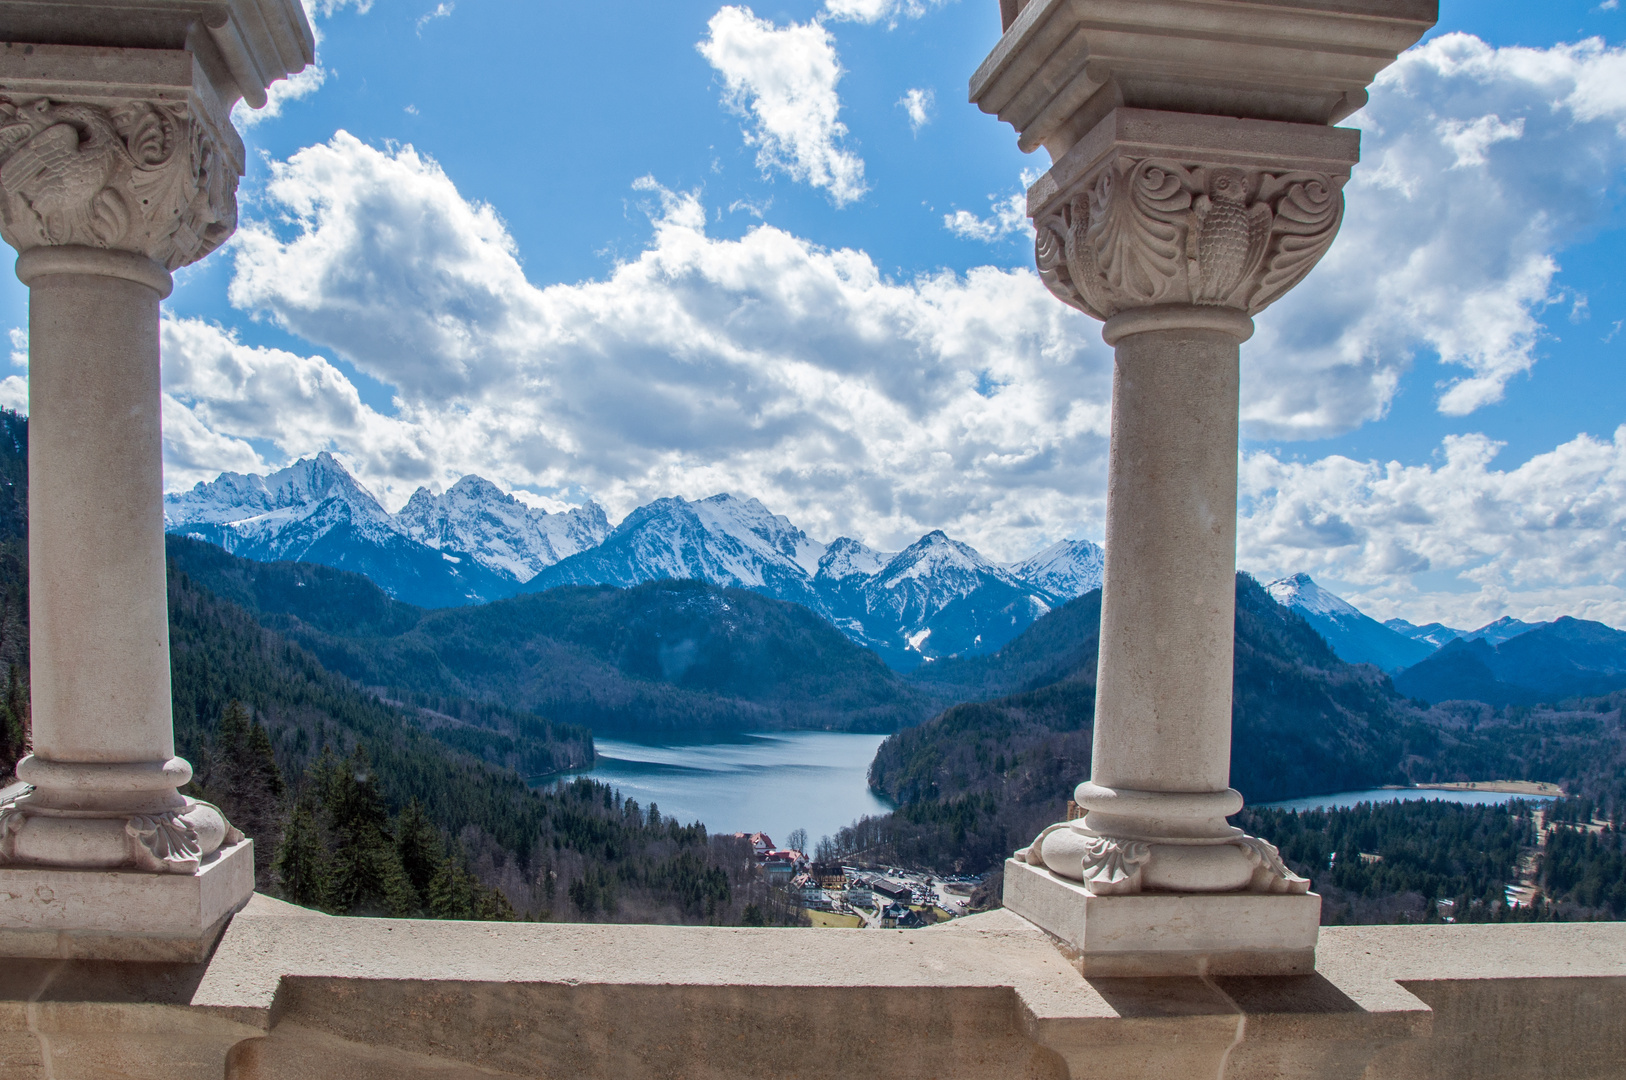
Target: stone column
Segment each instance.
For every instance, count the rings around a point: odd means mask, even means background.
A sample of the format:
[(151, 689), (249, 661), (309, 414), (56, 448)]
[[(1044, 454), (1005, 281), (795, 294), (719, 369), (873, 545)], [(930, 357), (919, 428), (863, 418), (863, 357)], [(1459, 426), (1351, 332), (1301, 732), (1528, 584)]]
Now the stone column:
[(1230, 786), (1239, 359), (1256, 315), (1308, 274), (1332, 243), (1343, 215), (1342, 188), (1359, 156), (1359, 132), (1329, 126), (1363, 105), (1370, 79), (1435, 21), (1435, 0), (1397, 0), (1379, 10), (1362, 0), (1333, 0), (1310, 8), (1293, 0), (1269, 0), (1225, 10), (1198, 0), (1007, 0), (1000, 5), (1006, 34), (972, 80), (972, 101), (1015, 125), (1023, 150), (1046, 148), (1054, 164), (1028, 191), (1040, 276), (1056, 297), (1104, 322), (1103, 337), (1115, 350), (1104, 587), (1091, 778), (1075, 790), (1082, 817), (1050, 826), (1006, 864), (1004, 904), (1067, 943), (1087, 975), (1275, 974), (1313, 971), (1321, 901), (1270, 844), (1226, 823), (1243, 802)]
[(1342, 186), (1358, 156), (1358, 132), (1334, 128), (1118, 108), (1076, 144), (1030, 193), (1041, 277), (1057, 297), (1105, 321), (1104, 338), (1115, 350), (1105, 572), (1092, 775), (1074, 794), (1085, 817), (1051, 827), (1017, 857), (1005, 890), (1007, 907), (1046, 920), (1055, 902), (1114, 927), (1115, 950), (1091, 949), (1092, 927), (1083, 928), (1086, 958), (1099, 973), (1168, 973), (1181, 971), (1290, 972), (1312, 969), (1320, 902), (1270, 845), (1226, 823), (1243, 799), (1229, 787), (1240, 344), (1253, 333), (1252, 316), (1302, 278), (1331, 244), (1342, 218)]
[[(30, 289), (30, 591), (32, 752), (16, 768), (32, 790), (0, 809), (0, 955), (169, 960), (201, 959), (230, 914), (253, 894), (252, 845), (212, 805), (179, 794), (193, 770), (174, 750), (163, 520), (159, 303), (172, 288), (171, 271), (208, 255), (232, 234), (244, 150), (227, 116), (243, 87), (216, 40), (261, 46), (253, 71), (278, 77), (292, 68), (275, 49), (309, 52), (309, 29), (297, 4), (283, 0), (268, 7), (289, 22), (280, 38), (240, 34), (232, 20), (247, 0), (202, 11), (170, 27), (177, 49), (52, 43), (44, 23), (39, 44), (5, 46), (0, 64), (0, 235), (18, 251), (17, 275)], [(105, 19), (89, 16), (67, 36), (119, 35), (125, 5), (111, 5)], [(131, 32), (149, 47), (160, 23), (142, 23)]]

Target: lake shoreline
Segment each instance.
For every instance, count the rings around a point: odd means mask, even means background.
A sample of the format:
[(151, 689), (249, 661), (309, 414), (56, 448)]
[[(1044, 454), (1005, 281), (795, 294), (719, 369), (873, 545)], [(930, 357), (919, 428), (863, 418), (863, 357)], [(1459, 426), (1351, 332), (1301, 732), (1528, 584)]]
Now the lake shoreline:
[(1399, 786), (1384, 786), (1384, 790), (1417, 790), (1474, 791), (1523, 795), (1547, 798), (1560, 798), (1565, 795), (1561, 785), (1544, 782), (1522, 781), (1471, 781), (1467, 782), (1440, 782), (1421, 785)]

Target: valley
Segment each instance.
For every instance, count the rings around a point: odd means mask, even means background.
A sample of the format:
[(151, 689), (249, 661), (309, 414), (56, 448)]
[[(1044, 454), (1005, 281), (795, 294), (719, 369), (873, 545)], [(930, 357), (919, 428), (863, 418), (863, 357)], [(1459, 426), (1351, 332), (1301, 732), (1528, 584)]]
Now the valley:
[[(181, 752), (200, 763), (195, 790), (231, 808), (264, 838), (259, 870), (266, 885), (333, 911), (419, 911), (670, 920), (798, 919), (794, 905), (774, 898), (758, 863), (676, 811), (722, 822), (720, 813), (654, 798), (641, 779), (669, 769), (715, 769), (656, 748), (819, 737), (880, 740), (862, 783), (895, 807), (839, 796), (855, 813), (803, 813), (825, 858), (982, 875), (1062, 813), (1069, 788), (1088, 773), (1100, 603), (1100, 549), (1066, 541), (1023, 563), (1000, 567), (939, 532), (898, 553), (875, 552), (848, 538), (820, 545), (751, 499), (659, 500), (612, 528), (597, 507), (546, 515), (471, 477), (441, 497), (423, 492), (392, 518), (330, 458), (262, 478), (224, 478), (193, 493), (169, 540), (176, 730)], [(1424, 626), (1412, 637), (1368, 618), (1303, 575), (1267, 586), (1238, 575), (1232, 782), (1253, 803), (1385, 785), (1504, 778), (1558, 783), (1606, 808), (1625, 804), (1620, 703), (1609, 697), (1552, 706), (1450, 700), (1456, 653), (1469, 651), (1493, 682), (1524, 688), (1543, 670), (1605, 691), (1614, 683), (1616, 631), (1571, 619), (1538, 626), (1495, 625), (1471, 634)], [(9, 415), (11, 520), (0, 644), (13, 659), (10, 713), (26, 713), (25, 419)], [(773, 768), (799, 766), (787, 760), (750, 779), (766, 796), (811, 806), (836, 798), (833, 779), (775, 786)], [(1391, 677), (1376, 662), (1351, 662), (1389, 635), (1426, 654)], [(354, 869), (418, 859), (414, 886)], [(347, 818), (359, 790), (374, 808), (364, 829)], [(903, 647), (869, 645), (872, 626), (892, 626)], [(595, 734), (615, 751), (595, 779)], [(1434, 665), (1429, 697), (1408, 688)], [(754, 797), (737, 783), (732, 802), (744, 813)], [(0, 734), (21, 746), (16, 722)], [(709, 789), (730, 799), (726, 776)]]

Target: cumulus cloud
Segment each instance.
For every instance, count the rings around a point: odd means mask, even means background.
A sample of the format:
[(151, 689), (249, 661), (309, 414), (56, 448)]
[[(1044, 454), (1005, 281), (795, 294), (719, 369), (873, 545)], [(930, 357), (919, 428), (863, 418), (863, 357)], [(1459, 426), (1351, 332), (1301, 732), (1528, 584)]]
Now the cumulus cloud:
[(28, 413), (28, 385), (26, 375), (28, 364), (28, 335), (26, 329), (15, 327), (9, 331), (9, 340), (11, 345), (10, 362), (13, 368), (21, 369), (25, 375), (9, 375), (0, 380), (0, 406), (17, 412)]
[(408, 147), (376, 149), (342, 133), (273, 166), (265, 195), (287, 225), (246, 225), (237, 243), (231, 299), (396, 388), (393, 416), (367, 411), (340, 371), (323, 359), (247, 348), (205, 323), (168, 323), (165, 356), (176, 370), (170, 390), (208, 430), (233, 439), (274, 440), (289, 455), (327, 446), (344, 452), (372, 488), (397, 504), (419, 483), (449, 483), (470, 470), (539, 494), (586, 490), (617, 514), (665, 494), (751, 493), (826, 539), (848, 532), (880, 546), (907, 543), (929, 528), (946, 527), (999, 557), (1019, 558), (1063, 533), (1100, 528), (1109, 381), (1108, 356), (1093, 322), (1053, 301), (1031, 271), (984, 268), (891, 282), (863, 251), (824, 248), (764, 223), (734, 241), (709, 237), (700, 198), (639, 181), (651, 204), (653, 234), (646, 249), (599, 280), (539, 287), (525, 280), (513, 242), (494, 209), (463, 198), (436, 163)]
[[(526, 280), (513, 240), (495, 208), (463, 198), (435, 162), (408, 147), (372, 148), (343, 133), (272, 165), (263, 203), (275, 221), (246, 224), (237, 241), (230, 299), (396, 389), (389, 415), (366, 407), (339, 367), (321, 357), (250, 348), (209, 323), (166, 322), (166, 364), (187, 358), (166, 380), (173, 475), (235, 462), (335, 449), (395, 506), (415, 487), (476, 471), (538, 499), (588, 492), (617, 514), (660, 495), (754, 494), (825, 539), (846, 533), (889, 547), (941, 526), (1001, 558), (1020, 557), (1061, 534), (1100, 536), (1110, 370), (1094, 323), (1050, 299), (1031, 271), (985, 267), (889, 281), (864, 251), (824, 248), (764, 222), (734, 241), (708, 237), (701, 199), (641, 180), (653, 223), (648, 246), (598, 280), (541, 286)], [(1365, 161), (1349, 188), (1349, 220), (1328, 259), (1305, 284), (1265, 314), (1245, 354), (1245, 413), (1254, 437), (1314, 436), (1342, 431), (1383, 413), (1415, 351), (1433, 350), (1465, 374), (1439, 389), (1441, 410), (1456, 414), (1493, 399), (1536, 359), (1563, 245), (1601, 225), (1605, 191), (1620, 178), (1626, 98), (1622, 53), (1595, 42), (1546, 50), (1496, 49), (1457, 34), (1412, 51), (1379, 83), (1363, 116)], [(1540, 618), (1565, 611), (1622, 623), (1622, 435), (1610, 441), (1581, 437), (1516, 468), (1496, 469), (1495, 445), (1474, 434), (1447, 440), (1438, 462), (1417, 467), (1332, 457), (1304, 464), (1261, 453), (1244, 459), (1241, 561), (1262, 574), (1309, 569), (1375, 613), (1469, 624), (1505, 613)], [(988, 217), (948, 215), (945, 226), (974, 239), (998, 239), (1022, 226), (1017, 199), (992, 199)], [(730, 7), (706, 44), (740, 57), (744, 43), (787, 32)], [(838, 66), (827, 34), (817, 26), (792, 28), (826, 49), (831, 123)], [(760, 118), (766, 111), (741, 77), (741, 108)]]
[(894, 26), (902, 18), (919, 18), (931, 9), (942, 5), (947, 0), (825, 0), (824, 15), (833, 20), (846, 20), (867, 23), (886, 22)]
[(934, 93), (931, 89), (910, 88), (896, 104), (904, 109), (913, 132), (917, 134), (930, 120), (930, 112), (934, 105)]
[(1403, 616), (1417, 623), (1437, 619), (1468, 629), (1510, 612), (1525, 619), (1549, 619), (1568, 614), (1626, 626), (1626, 426), (1622, 426), (1608, 440), (1582, 435), (1511, 470), (1493, 467), (1501, 445), (1477, 433), (1445, 439), (1438, 463), (1413, 466), (1330, 457), (1307, 463), (1292, 463), (1267, 452), (1244, 456), (1241, 471), (1242, 511), (1238, 535), (1242, 564), (1266, 576), (1303, 570), (1348, 584), (1346, 596), (1376, 618)]
[(253, 471), (266, 465), (253, 443), (272, 446), (281, 452), (277, 463), (326, 450), (340, 450), (367, 475), (389, 477), (393, 486), (410, 492), (414, 482), (431, 478), (431, 451), (423, 444), (428, 434), (412, 424), (383, 415), (363, 403), (356, 388), (341, 371), (325, 358), (242, 344), (234, 332), (203, 320), (165, 317), (161, 325), (163, 368), (166, 483), (172, 490), (212, 478), (222, 470)]
[(1019, 192), (1002, 198), (989, 196), (991, 211), (988, 217), (980, 217), (966, 210), (960, 210), (944, 215), (944, 227), (959, 237), (993, 243), (1019, 232), (1027, 232), (1029, 225), (1025, 193)]
[(1369, 106), (1352, 121), (1363, 128), (1363, 159), (1347, 189), (1347, 218), (1334, 248), (1309, 279), (1259, 318), (1259, 335), (1245, 348), (1244, 413), (1251, 435), (1269, 438), (1317, 437), (1341, 432), (1384, 414), (1415, 353), (1425, 350), (1466, 373), (1439, 386), (1437, 408), (1456, 417), (1502, 399), (1508, 384), (1537, 363), (1563, 247), (1603, 224), (1608, 202), (1599, 196), (1617, 185), (1626, 160), (1626, 51), (1595, 40), (1544, 49), (1494, 48), (1469, 35), (1449, 33), (1405, 54), (1376, 81)]
[(708, 23), (708, 36), (696, 47), (724, 80), (726, 105), (747, 119), (746, 142), (758, 147), (757, 164), (766, 174), (777, 170), (810, 186), (826, 190), (837, 206), (848, 204), (866, 193), (863, 160), (844, 146), (848, 128), (838, 119), (840, 104), (837, 88), (842, 72), (832, 35), (818, 22), (780, 26), (755, 16), (749, 8), (728, 6), (718, 11)]

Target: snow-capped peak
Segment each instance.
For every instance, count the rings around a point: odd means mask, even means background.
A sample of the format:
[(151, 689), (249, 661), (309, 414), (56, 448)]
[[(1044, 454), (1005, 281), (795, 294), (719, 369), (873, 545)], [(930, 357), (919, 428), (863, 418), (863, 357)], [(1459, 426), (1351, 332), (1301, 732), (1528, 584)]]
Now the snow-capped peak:
[(189, 491), (165, 496), (165, 517), (167, 526), (198, 524), (238, 525), (270, 517), (265, 526), (274, 526), (278, 521), (294, 519), (334, 497), (346, 504), (353, 517), (368, 524), (394, 530), (393, 520), (376, 498), (360, 485), (332, 454), (324, 450), (311, 459), (301, 459), (266, 476), (223, 473), (212, 483), (199, 483)]
[(1361, 616), (1361, 611), (1346, 601), (1316, 584), (1307, 573), (1300, 572), (1290, 577), (1279, 579), (1266, 586), (1266, 591), (1280, 604), (1285, 607), (1333, 617), (1348, 616)]
[(597, 545), (611, 532), (603, 509), (594, 503), (556, 514), (528, 506), (484, 477), (465, 475), (438, 497), (421, 486), (397, 516), (401, 528), (412, 538), (435, 549), (467, 552), (484, 566), (523, 583), (564, 558)]
[(820, 580), (840, 582), (855, 576), (870, 577), (880, 572), (896, 554), (875, 551), (857, 540), (847, 537), (841, 537), (830, 543), (818, 563), (815, 577)]
[(1007, 568), (1018, 578), (1060, 597), (1069, 598), (1078, 597), (1102, 586), (1104, 569), (1104, 548), (1088, 540), (1061, 540), (1026, 560), (1011, 565)]
[(817, 571), (826, 546), (809, 537), (784, 516), (772, 514), (756, 497), (741, 499), (726, 492), (686, 504), (708, 531), (731, 537), (756, 554), (773, 559), (788, 559), (810, 577)]
[(1525, 622), (1509, 616), (1504, 616), (1473, 631), (1462, 634), (1465, 639), (1472, 640), (1483, 639), (1492, 645), (1496, 645), (1533, 630), (1549, 625), (1547, 622)]
[(934, 530), (892, 558), (883, 569), (877, 581), (884, 587), (893, 586), (907, 579), (987, 574), (1011, 584), (1018, 584), (1009, 572), (987, 560), (967, 544), (948, 538), (942, 530)]

